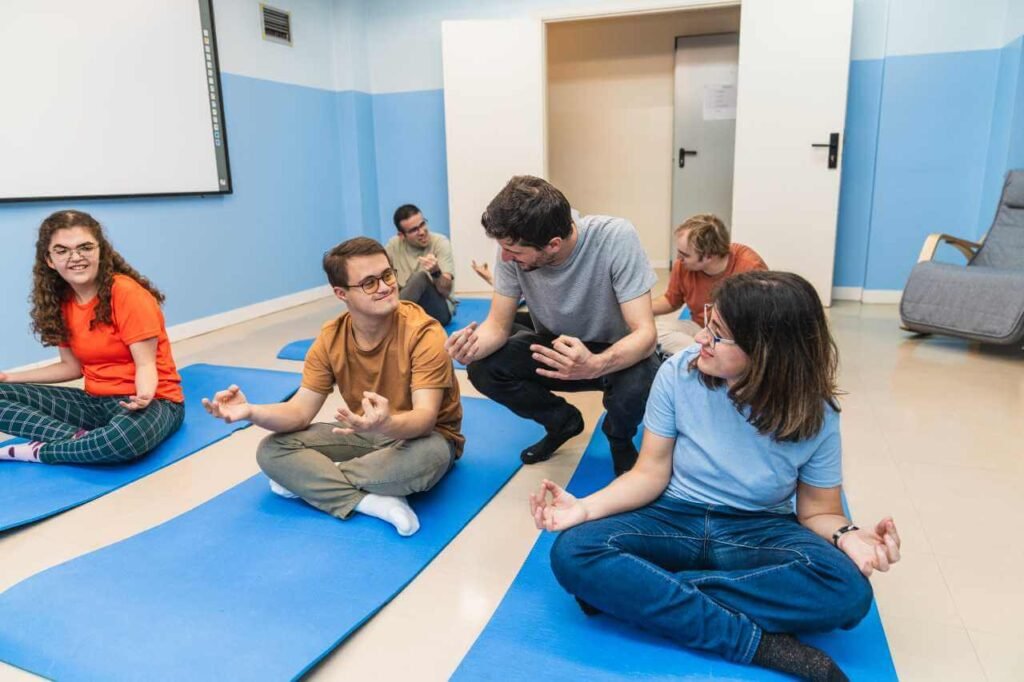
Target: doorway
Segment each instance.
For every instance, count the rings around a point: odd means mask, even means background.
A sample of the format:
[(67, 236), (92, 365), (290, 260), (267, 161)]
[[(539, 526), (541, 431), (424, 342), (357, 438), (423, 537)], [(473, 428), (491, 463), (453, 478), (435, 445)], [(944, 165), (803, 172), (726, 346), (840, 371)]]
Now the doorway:
[[(708, 35), (678, 37), (675, 42), (674, 97), (674, 134), (676, 161), (673, 167), (672, 196), (672, 227), (677, 226), (696, 213), (714, 213), (727, 225), (731, 225), (733, 176), (735, 145), (739, 33), (725, 33)], [(669, 236), (669, 254), (674, 253), (673, 239)]]

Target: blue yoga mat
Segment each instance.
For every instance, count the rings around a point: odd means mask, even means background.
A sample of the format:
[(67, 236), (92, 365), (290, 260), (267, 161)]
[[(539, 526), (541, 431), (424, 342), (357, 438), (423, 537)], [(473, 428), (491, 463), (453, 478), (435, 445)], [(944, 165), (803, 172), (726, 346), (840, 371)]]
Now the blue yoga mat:
[(403, 539), (385, 522), (357, 514), (344, 523), (297, 500), (282, 499), (269, 491), (266, 478), (259, 474), (191, 511), (146, 532), (35, 575), (0, 594), (0, 660), (56, 680), (282, 680), (300, 676), (387, 603), (441, 551), (520, 467), (519, 450), (542, 435), (542, 428), (487, 400), (464, 398), (466, 451), (450, 473), (430, 492), (409, 497), (422, 525), (419, 533)]
[[(444, 327), (448, 335), (466, 326), (473, 321), (481, 323), (485, 320), (489, 312), (491, 299), (471, 298), (461, 299), (449, 324)], [(314, 339), (303, 339), (286, 344), (278, 353), (277, 358), (279, 359), (303, 361)], [(456, 362), (454, 366), (458, 369), (465, 369), (464, 365)]]
[(123, 486), (177, 461), (247, 426), (250, 422), (240, 422), (229, 425), (209, 416), (201, 405), (201, 397), (209, 397), (233, 383), (242, 385), (250, 400), (257, 403), (276, 402), (286, 399), (299, 388), (300, 375), (295, 373), (203, 364), (195, 364), (180, 369), (186, 402), (185, 418), (181, 427), (151, 453), (130, 463), (114, 465), (41, 465), (10, 462), (0, 466), (0, 531), (36, 521), (80, 505)]
[[(687, 650), (607, 616), (586, 617), (574, 599), (559, 586), (550, 569), (550, 550), (557, 535), (543, 532), (494, 615), (454, 674), (452, 680), (535, 680), (539, 675), (545, 679), (598, 681), (627, 679), (660, 680), (789, 680), (793, 678), (758, 668), (733, 664), (715, 656)], [(851, 680), (879, 682), (898, 680), (876, 605), (855, 629), (801, 638), (831, 654)], [(609, 483), (612, 466), (607, 441), (598, 429), (567, 489), (578, 497), (589, 494)]]
[(684, 305), (681, 309), (678, 318), (680, 320), (688, 320), (692, 319), (690, 312), (689, 306)]

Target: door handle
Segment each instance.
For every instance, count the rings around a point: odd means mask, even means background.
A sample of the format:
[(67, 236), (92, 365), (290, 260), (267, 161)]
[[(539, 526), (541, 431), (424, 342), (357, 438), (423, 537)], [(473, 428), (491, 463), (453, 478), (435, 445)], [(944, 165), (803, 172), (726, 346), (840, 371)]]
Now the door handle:
[(828, 168), (833, 169), (837, 168), (837, 160), (839, 145), (839, 139), (840, 135), (837, 131), (830, 134), (829, 143), (814, 143), (810, 146), (818, 148), (828, 148)]
[(697, 156), (697, 150), (687, 150), (683, 148), (679, 148), (678, 165), (679, 168), (685, 168), (685, 156)]

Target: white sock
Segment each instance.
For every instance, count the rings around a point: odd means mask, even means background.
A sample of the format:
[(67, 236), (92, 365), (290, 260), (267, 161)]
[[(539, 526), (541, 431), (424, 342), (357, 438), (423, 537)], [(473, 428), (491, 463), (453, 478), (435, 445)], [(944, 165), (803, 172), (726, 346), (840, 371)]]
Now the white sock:
[(400, 535), (409, 536), (418, 531), (420, 526), (417, 516), (404, 497), (378, 495), (370, 493), (365, 495), (355, 508), (359, 512), (385, 521), (392, 524)]
[(300, 497), (271, 479), (268, 478), (270, 490), (275, 494), (285, 498), (292, 499)]
[(4, 446), (0, 451), (0, 459), (10, 461), (40, 462), (38, 452), (44, 443), (37, 441), (30, 441), (30, 442)]

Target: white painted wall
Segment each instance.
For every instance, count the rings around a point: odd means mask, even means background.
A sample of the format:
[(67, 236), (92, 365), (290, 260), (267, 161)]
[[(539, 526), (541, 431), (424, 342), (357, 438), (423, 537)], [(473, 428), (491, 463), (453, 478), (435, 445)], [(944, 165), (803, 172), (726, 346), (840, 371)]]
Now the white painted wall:
[(1000, 48), (1003, 44), (1004, 22), (1007, 12), (1008, 2), (1020, 4), (1020, 0), (913, 0), (890, 0), (889, 5), (887, 56), (893, 56), (992, 49)]
[(1007, 0), (1007, 11), (1005, 25), (1004, 43), (1011, 42), (1024, 34), (1024, 1), (1020, 0)]
[(335, 89), (334, 66), (334, 24), (332, 20), (332, 3), (325, 0), (269, 0), (268, 4), (278, 9), (290, 12), (294, 44), (290, 46), (262, 39), (258, 0), (216, 0), (214, 5), (221, 71), (233, 74), (330, 90)]
[(370, 92), (370, 85), (367, 55), (369, 50), (366, 41), (366, 4), (357, 0), (333, 0), (331, 9), (332, 17), (333, 51), (333, 86), (336, 91), (355, 90)]
[(739, 7), (547, 24), (548, 71), (548, 165), (550, 181), (565, 193), (574, 207), (585, 213), (612, 215), (629, 219), (638, 229), (643, 246), (656, 267), (667, 267), (670, 255), (673, 148), (674, 41), (676, 36), (739, 30)]

